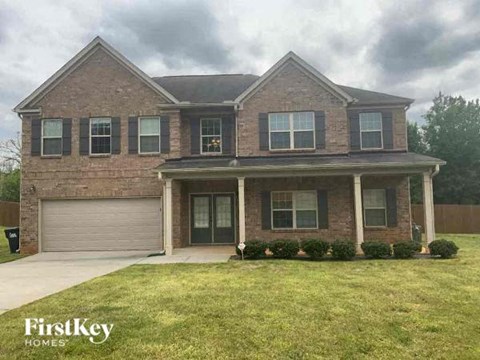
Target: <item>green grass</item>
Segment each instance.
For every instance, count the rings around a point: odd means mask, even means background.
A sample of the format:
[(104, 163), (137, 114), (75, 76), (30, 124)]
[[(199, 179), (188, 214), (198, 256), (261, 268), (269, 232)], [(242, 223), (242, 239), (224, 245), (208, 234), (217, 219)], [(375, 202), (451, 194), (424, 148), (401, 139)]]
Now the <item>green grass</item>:
[[(279, 261), (234, 261), (224, 264), (210, 264), (136, 265), (86, 283), (0, 316), (0, 357), (8, 359), (102, 358), (163, 359), (284, 359), (321, 358), (338, 359), (389, 358), (480, 359), (480, 236), (447, 236), (461, 247), (456, 259), (381, 260), (342, 262)], [(111, 336), (103, 345), (91, 345), (86, 338), (70, 338), (64, 348), (32, 348), (24, 345), (24, 321), (25, 317), (43, 317), (49, 322), (65, 321), (77, 317), (86, 317), (96, 322), (115, 324)]]
[(4, 230), (5, 228), (0, 226), (0, 263), (3, 263), (19, 259), (25, 255), (15, 254), (11, 254), (9, 248), (8, 241), (5, 236)]

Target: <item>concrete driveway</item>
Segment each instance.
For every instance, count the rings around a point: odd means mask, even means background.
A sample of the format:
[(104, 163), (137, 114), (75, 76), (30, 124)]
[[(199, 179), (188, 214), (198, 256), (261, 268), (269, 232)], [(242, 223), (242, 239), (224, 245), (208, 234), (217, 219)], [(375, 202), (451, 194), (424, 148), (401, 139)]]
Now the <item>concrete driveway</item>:
[(134, 264), (145, 258), (152, 251), (110, 251), (108, 252), (96, 252), (42, 253), (11, 262), (0, 264), (0, 314), (4, 312), (21, 306), (89, 280), (118, 270)]

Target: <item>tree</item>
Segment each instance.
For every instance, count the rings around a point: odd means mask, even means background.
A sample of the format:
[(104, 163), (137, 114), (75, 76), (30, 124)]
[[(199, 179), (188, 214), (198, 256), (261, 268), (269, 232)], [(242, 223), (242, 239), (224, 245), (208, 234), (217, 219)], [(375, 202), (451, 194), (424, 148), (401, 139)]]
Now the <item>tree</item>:
[(13, 201), (18, 202), (20, 199), (20, 169), (17, 168), (9, 172), (0, 172), (0, 200), (5, 201)]
[(426, 153), (431, 156), (447, 161), (434, 181), (434, 194), (436, 203), (467, 204), (480, 204), (480, 100), (467, 101), (461, 96), (447, 96), (440, 93), (433, 101), (433, 105), (424, 116), (426, 124), (423, 128), (425, 141), (427, 145)]
[[(424, 141), (422, 132), (420, 127), (414, 122), (407, 122), (407, 131), (408, 147), (408, 151), (420, 154), (425, 154), (427, 150), (427, 147)], [(423, 202), (422, 191), (422, 179), (421, 175), (418, 175), (410, 177), (410, 198), (412, 203), (418, 204)]]
[(7, 169), (20, 168), (21, 164), (21, 145), (20, 136), (18, 132), (15, 139), (9, 139), (4, 141), (0, 141), (0, 169)]
[(18, 133), (16, 138), (0, 142), (0, 200), (7, 201), (19, 201), (20, 197), (20, 189), (21, 145)]

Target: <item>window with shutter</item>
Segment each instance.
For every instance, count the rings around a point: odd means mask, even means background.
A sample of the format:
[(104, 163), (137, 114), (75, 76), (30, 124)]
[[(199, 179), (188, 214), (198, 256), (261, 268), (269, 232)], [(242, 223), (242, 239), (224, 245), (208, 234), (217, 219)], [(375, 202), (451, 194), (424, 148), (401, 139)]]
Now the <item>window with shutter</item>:
[(42, 136), (41, 145), (42, 147), (41, 152), (42, 156), (51, 156), (62, 155), (62, 147), (63, 125), (63, 119), (43, 119), (42, 122)]
[(386, 192), (385, 189), (364, 189), (363, 192), (364, 221), (366, 227), (381, 227), (386, 226), (387, 220)]
[(359, 113), (360, 135), (361, 149), (382, 149), (383, 147), (382, 115), (382, 113), (378, 112), (372, 112), (368, 113)]
[(95, 155), (107, 155), (111, 154), (111, 118), (90, 118), (90, 154)]
[(143, 117), (145, 118), (140, 118), (138, 123), (139, 125), (139, 153), (144, 154), (154, 154), (160, 152), (160, 117)]

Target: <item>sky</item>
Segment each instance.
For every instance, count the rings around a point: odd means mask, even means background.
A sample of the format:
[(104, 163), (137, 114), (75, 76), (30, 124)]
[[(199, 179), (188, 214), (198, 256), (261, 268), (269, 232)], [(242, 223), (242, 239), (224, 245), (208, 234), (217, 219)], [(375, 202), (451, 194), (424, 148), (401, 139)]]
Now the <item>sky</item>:
[(406, 115), (409, 120), (421, 123), (433, 97), (440, 92), (470, 98), (480, 98), (480, 0), (446, 1), (313, 0), (215, 1), (149, 1), (49, 0), (21, 1), (0, 0), (0, 140), (15, 137), (20, 128), (20, 120), (11, 110), (94, 38), (98, 34), (151, 76), (188, 74), (237, 73), (262, 74), (291, 49), (337, 84), (347, 85), (417, 99)]

